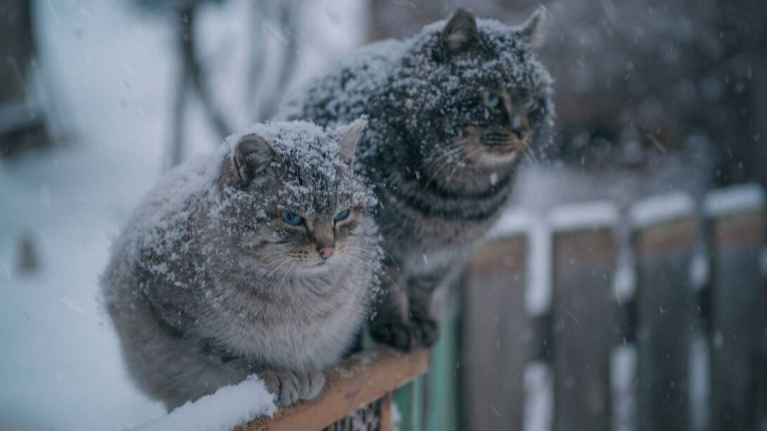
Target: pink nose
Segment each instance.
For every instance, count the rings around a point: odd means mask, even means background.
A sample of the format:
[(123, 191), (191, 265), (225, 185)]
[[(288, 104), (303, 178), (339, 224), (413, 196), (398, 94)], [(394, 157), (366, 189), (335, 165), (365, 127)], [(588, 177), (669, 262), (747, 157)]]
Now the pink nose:
[(333, 255), (334, 251), (334, 247), (325, 247), (321, 249), (320, 248), (319, 253), (322, 258), (323, 259), (327, 259)]

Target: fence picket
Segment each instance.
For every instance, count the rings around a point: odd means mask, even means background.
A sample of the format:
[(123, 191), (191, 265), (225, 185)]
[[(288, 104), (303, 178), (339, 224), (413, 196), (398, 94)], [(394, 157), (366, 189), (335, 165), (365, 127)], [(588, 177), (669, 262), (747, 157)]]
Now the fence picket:
[(683, 194), (672, 194), (667, 196), (654, 197), (638, 203), (632, 209), (632, 224), (636, 229), (633, 234), (637, 269), (637, 293), (635, 301), (637, 321), (638, 375), (637, 379), (638, 429), (647, 431), (672, 429), (682, 431), (690, 429), (689, 379), (690, 361), (690, 347), (694, 333), (699, 330), (696, 317), (695, 293), (690, 285), (690, 268), (697, 246), (698, 231), (693, 198)]
[(524, 297), (526, 278), (527, 238), (521, 235), (495, 240), (478, 250), (468, 267), (464, 288), (462, 352), (463, 421), (466, 430), (503, 430), (522, 431), (524, 387), (524, 368), (530, 357), (530, 344), (533, 339), (532, 328), (526, 314)]
[(610, 204), (589, 204), (576, 207), (559, 208), (550, 218), (554, 230), (553, 249), (554, 289), (553, 312), (554, 420), (554, 429), (558, 431), (608, 431), (611, 424), (610, 356), (617, 340), (616, 331), (619, 327), (618, 310), (613, 293), (613, 279), (616, 265), (617, 245), (615, 228), (618, 220), (618, 210)]
[(711, 357), (711, 422), (713, 430), (729, 430), (736, 431), (759, 429), (760, 416), (759, 408), (764, 396), (764, 337), (766, 325), (765, 308), (767, 302), (759, 260), (765, 234), (765, 198), (761, 189), (751, 186), (740, 186), (713, 192), (708, 195), (705, 202), (706, 214), (710, 219), (713, 248), (713, 280), (710, 297)]

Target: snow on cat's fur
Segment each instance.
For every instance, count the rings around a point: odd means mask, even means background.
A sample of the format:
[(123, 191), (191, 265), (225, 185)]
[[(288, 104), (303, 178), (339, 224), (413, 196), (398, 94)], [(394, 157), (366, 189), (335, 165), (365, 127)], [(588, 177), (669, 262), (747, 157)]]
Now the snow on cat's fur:
[(458, 9), (449, 20), (437, 22), (424, 28), (419, 34), (404, 40), (388, 40), (371, 45), (350, 56), (325, 75), (303, 87), (279, 110), (278, 118), (310, 120), (325, 125), (344, 123), (366, 114), (370, 119), (370, 127), (363, 135), (358, 150), (358, 170), (373, 181), (380, 204), (374, 214), (382, 234), (387, 257), (387, 271), (396, 284), (386, 291), (372, 326), (372, 335), (378, 340), (404, 350), (435, 343), (438, 328), (429, 311), (432, 292), (460, 267), (462, 260), (496, 220), (510, 193), (519, 161), (528, 154), (540, 154), (549, 143), (553, 122), (552, 79), (534, 54), (534, 45), (540, 42), (540, 24), (545, 12), (539, 9), (523, 26), (513, 27), (491, 20), (477, 20), (468, 10)]
[(169, 172), (139, 207), (113, 246), (111, 260), (101, 280), (106, 306), (115, 323), (129, 371), (142, 390), (172, 408), (214, 392), (218, 387), (239, 382), (256, 371), (282, 405), (316, 396), (325, 381), (321, 371), (345, 354), (366, 312), (379, 261), (378, 237), (373, 220), (367, 217), (367, 207), (374, 202), (366, 183), (353, 172), (351, 155), (366, 122), (360, 120), (347, 127), (326, 130), (307, 122), (260, 124), (227, 139), (227, 144), (211, 154), (191, 161)]

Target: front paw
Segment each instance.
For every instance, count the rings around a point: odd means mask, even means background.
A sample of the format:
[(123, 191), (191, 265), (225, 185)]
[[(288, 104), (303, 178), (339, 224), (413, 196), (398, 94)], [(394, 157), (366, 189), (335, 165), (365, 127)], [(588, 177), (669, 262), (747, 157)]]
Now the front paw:
[(421, 347), (429, 348), (433, 346), (439, 337), (439, 327), (435, 320), (428, 318), (418, 318), (405, 322), (389, 322), (375, 325), (371, 329), (371, 335), (374, 340), (404, 352), (409, 352)]
[(300, 382), (300, 399), (305, 400), (309, 400), (314, 398), (319, 395), (323, 388), (325, 383), (325, 375), (321, 372), (312, 370), (303, 373), (299, 373), (298, 375)]
[(321, 391), (325, 382), (324, 374), (318, 371), (303, 371), (299, 372), (286, 370), (272, 370), (261, 373), (260, 376), (264, 382), (268, 391), (276, 396), (276, 402), (285, 407), (295, 404), (299, 399), (306, 400), (316, 397)]

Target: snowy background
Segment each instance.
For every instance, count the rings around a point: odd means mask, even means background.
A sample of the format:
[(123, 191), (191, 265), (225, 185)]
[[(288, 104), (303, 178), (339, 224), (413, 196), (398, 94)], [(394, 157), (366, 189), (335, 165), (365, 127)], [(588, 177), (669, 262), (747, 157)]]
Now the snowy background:
[[(141, 424), (164, 414), (162, 406), (147, 399), (134, 388), (126, 376), (115, 335), (96, 298), (98, 278), (107, 261), (110, 241), (135, 205), (160, 176), (170, 131), (171, 93), (176, 72), (171, 29), (162, 18), (149, 17), (128, 7), (124, 2), (92, 0), (80, 1), (38, 1), (33, 13), (38, 25), (43, 74), (55, 91), (55, 119), (67, 137), (67, 144), (49, 151), (24, 155), (20, 160), (0, 162), (0, 346), (0, 430), (116, 430)], [(362, 43), (360, 5), (352, 0), (314, 1), (303, 10), (303, 44), (294, 82), (300, 82), (326, 64)], [(203, 52), (212, 54), (222, 70), (237, 69), (238, 54), (245, 49), (248, 26), (246, 1), (234, 1), (205, 9), (201, 24), (204, 28)], [(220, 141), (203, 119), (200, 108), (192, 103), (185, 154), (212, 150)], [(18, 274), (18, 244), (23, 235), (31, 238), (40, 262), (40, 271), (27, 275)], [(236, 87), (221, 92), (236, 95)]]
[[(179, 76), (176, 26), (166, 10), (135, 8), (135, 4), (163, 3), (150, 0), (32, 0), (32, 12), (38, 51), (35, 69), (26, 83), (27, 102), (39, 107), (55, 143), (43, 151), (26, 151), (15, 157), (0, 157), (0, 430), (118, 430), (143, 424), (161, 417), (165, 410), (136, 391), (125, 373), (113, 328), (97, 303), (98, 278), (107, 261), (110, 242), (137, 203), (166, 169), (172, 140), (174, 96)], [(542, 161), (527, 168), (520, 177), (514, 202), (534, 212), (590, 200), (609, 200), (623, 211), (638, 200), (661, 193), (686, 191), (698, 197), (715, 187), (745, 182), (767, 182), (767, 35), (763, 0), (543, 0), (549, 11), (547, 44), (539, 53), (555, 79), (559, 133), (558, 162)], [(201, 63), (205, 64), (217, 106), (236, 129), (246, 126), (254, 116), (248, 100), (249, 55), (261, 48), (266, 77), (263, 88), (272, 89), (280, 79), (279, 65), (290, 43), (287, 29), (253, 15), (253, 5), (300, 4), (295, 27), (300, 29), (297, 56), (288, 86), (293, 88), (364, 43), (381, 38), (411, 35), (425, 24), (449, 15), (459, 5), (471, 7), (480, 17), (494, 17), (508, 23), (520, 23), (539, 4), (539, 0), (355, 0), (277, 1), (210, 0), (200, 7), (195, 26)], [(182, 157), (214, 149), (222, 141), (197, 98), (188, 98)], [(5, 40), (0, 39), (0, 73), (14, 65)], [(532, 309), (547, 301), (545, 289), (533, 287)], [(531, 268), (536, 286), (546, 284), (544, 265)], [(24, 271), (23, 256), (32, 254), (39, 263), (35, 270)], [(0, 150), (7, 115), (0, 99)], [(166, 0), (167, 4), (187, 5), (194, 0)], [(529, 379), (540, 380), (540, 373), (533, 368)], [(3, 0), (17, 5), (27, 0)], [(31, 254), (21, 250), (30, 243)]]

